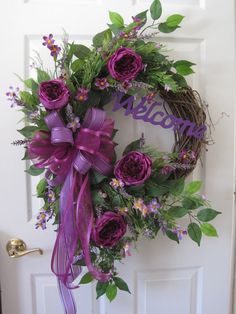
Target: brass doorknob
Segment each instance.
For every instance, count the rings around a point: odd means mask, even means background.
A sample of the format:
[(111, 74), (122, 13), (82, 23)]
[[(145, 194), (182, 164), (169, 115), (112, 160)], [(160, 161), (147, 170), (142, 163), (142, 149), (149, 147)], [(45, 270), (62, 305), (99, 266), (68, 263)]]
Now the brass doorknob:
[(31, 253), (38, 252), (41, 256), (43, 253), (43, 251), (39, 248), (31, 249), (27, 250), (27, 247), (24, 241), (20, 239), (13, 239), (9, 240), (6, 246), (6, 248), (8, 255), (12, 258), (17, 258)]

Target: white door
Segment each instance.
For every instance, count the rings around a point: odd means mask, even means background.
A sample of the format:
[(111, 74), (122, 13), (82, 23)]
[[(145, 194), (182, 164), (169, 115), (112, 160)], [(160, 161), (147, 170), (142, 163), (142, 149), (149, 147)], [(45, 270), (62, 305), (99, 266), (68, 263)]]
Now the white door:
[[(181, 29), (169, 35), (161, 36), (160, 40), (176, 51), (170, 55), (197, 63), (196, 74), (189, 82), (194, 88), (198, 89), (208, 102), (213, 122), (218, 121), (213, 134), (216, 145), (210, 146), (203, 161), (203, 168), (199, 167), (192, 176), (201, 178), (205, 183), (203, 192), (212, 202), (213, 207), (224, 212), (215, 222), (220, 235), (218, 239), (204, 239), (200, 249), (191, 240), (184, 240), (179, 246), (159, 234), (157, 240), (140, 242), (137, 251), (132, 250), (132, 256), (127, 258), (124, 265), (118, 265), (121, 277), (126, 278), (133, 296), (120, 292), (116, 301), (111, 304), (104, 300), (96, 301), (93, 286), (85, 286), (75, 291), (79, 314), (204, 314), (232, 314), (232, 292), (234, 232), (234, 117), (235, 93), (234, 0), (163, 0), (164, 15), (179, 13), (186, 16)], [(49, 58), (41, 43), (42, 36), (52, 32), (59, 39), (64, 27), (72, 39), (85, 44), (89, 44), (92, 36), (105, 28), (108, 21), (108, 10), (120, 12), (128, 21), (133, 15), (146, 9), (151, 3), (147, 0), (18, 0), (5, 1), (1, 0), (0, 5), (0, 36), (1, 40), (0, 61), (0, 114), (1, 145), (0, 150), (0, 172), (1, 176), (0, 191), (1, 198), (0, 209), (0, 279), (3, 314), (40, 314), (63, 313), (57, 290), (56, 281), (50, 270), (50, 259), (55, 236), (53, 229), (44, 231), (34, 230), (35, 217), (40, 206), (37, 200), (31, 196), (34, 192), (31, 188), (34, 184), (24, 172), (26, 164), (20, 160), (24, 149), (9, 144), (15, 139), (19, 138), (17, 122), (21, 117), (15, 110), (10, 109), (4, 95), (9, 85), (19, 85), (14, 73), (27, 77), (30, 73), (30, 57), (34, 56), (34, 50), (40, 50), (45, 60)], [(165, 131), (154, 129), (137, 121), (129, 120), (117, 112), (116, 119), (119, 132), (117, 139), (121, 144), (120, 150), (131, 140), (140, 136), (142, 130), (150, 138), (149, 142), (156, 144), (161, 149), (170, 149), (173, 140), (171, 134)], [(17, 259), (12, 259), (6, 255), (5, 245), (10, 238), (22, 238), (30, 248), (40, 248), (44, 251), (42, 256), (36, 253)], [(223, 111), (223, 118), (218, 120)]]

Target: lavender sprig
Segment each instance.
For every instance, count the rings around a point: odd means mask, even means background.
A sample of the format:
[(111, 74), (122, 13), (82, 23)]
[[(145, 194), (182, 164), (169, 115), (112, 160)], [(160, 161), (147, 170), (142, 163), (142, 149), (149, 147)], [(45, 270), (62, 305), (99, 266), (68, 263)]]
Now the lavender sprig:
[(17, 146), (25, 145), (29, 143), (31, 141), (29, 139), (25, 139), (23, 140), (16, 140), (11, 143), (12, 145)]

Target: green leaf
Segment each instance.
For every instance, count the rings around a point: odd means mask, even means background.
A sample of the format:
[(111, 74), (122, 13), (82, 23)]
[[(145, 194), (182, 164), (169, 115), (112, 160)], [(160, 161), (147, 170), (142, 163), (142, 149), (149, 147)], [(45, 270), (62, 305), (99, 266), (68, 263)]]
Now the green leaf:
[(216, 230), (214, 226), (208, 223), (205, 223), (201, 224), (201, 229), (202, 233), (206, 235), (206, 236), (213, 237), (218, 237), (217, 231)]
[(77, 45), (74, 45), (74, 51), (73, 53), (77, 58), (84, 59), (88, 56), (91, 52), (89, 48), (85, 46), (80, 44), (79, 45), (75, 44)]
[(173, 65), (173, 66), (176, 70), (178, 74), (182, 75), (186, 75), (185, 76), (190, 74), (194, 73), (194, 72), (191, 67), (195, 64), (186, 60), (178, 60), (180, 61), (176, 61)]
[(44, 82), (45, 81), (49, 81), (51, 79), (48, 73), (38, 68), (37, 69), (37, 79), (38, 83)]
[(115, 298), (117, 294), (117, 288), (115, 284), (111, 284), (107, 287), (106, 291), (106, 295), (110, 302), (112, 302)]
[(30, 78), (30, 79), (25, 80), (24, 82), (25, 86), (35, 92), (37, 91), (39, 86), (37, 82), (33, 79)]
[(31, 106), (32, 108), (37, 106), (38, 105), (38, 101), (36, 96), (26, 91), (21, 91), (20, 94), (21, 101), (25, 104)]
[(103, 48), (106, 48), (107, 50), (107, 48), (110, 43), (112, 39), (112, 32), (113, 31), (109, 30), (108, 31), (104, 33), (103, 44)]
[(188, 226), (188, 233), (191, 239), (198, 244), (199, 247), (200, 245), (200, 244), (202, 236), (202, 232), (198, 224), (194, 223), (190, 223)]
[(166, 22), (162, 23), (160, 23), (158, 27), (159, 31), (163, 33), (170, 33), (174, 31), (178, 28), (179, 28), (179, 26), (171, 27), (168, 26)]
[(100, 183), (108, 177), (106, 176), (105, 176), (96, 171), (93, 171), (92, 176), (91, 184), (96, 185)]
[(122, 27), (124, 27), (124, 21), (121, 15), (115, 12), (113, 12), (109, 11), (109, 17), (112, 23), (119, 28)]
[(81, 70), (83, 68), (84, 62), (80, 59), (76, 59), (78, 60), (73, 61), (71, 65), (71, 68), (73, 72), (77, 72)]
[[(132, 186), (126, 187), (127, 192), (132, 195), (137, 197), (144, 196), (146, 194), (145, 190), (145, 186), (143, 183), (142, 185), (134, 186)], [(149, 195), (151, 196), (153, 195), (150, 195), (151, 193)], [(149, 191), (149, 188), (148, 189)]]
[(182, 66), (183, 65), (189, 67), (194, 66), (192, 65), (196, 65), (196, 64), (186, 60), (178, 60), (180, 61), (176, 61), (173, 65), (175, 67)]
[(35, 133), (38, 129), (38, 127), (36, 126), (27, 126), (23, 128), (20, 130), (16, 130), (25, 137), (29, 139), (33, 137)]
[[(70, 79), (67, 79), (66, 82), (66, 84), (70, 91), (71, 95), (75, 95), (76, 93), (76, 89), (74, 85)], [(82, 61), (78, 59), (78, 60), (75, 61)]]
[(115, 207), (121, 207), (122, 205), (121, 198), (119, 194), (116, 194), (112, 199), (112, 206)]
[(130, 152), (133, 151), (140, 150), (141, 142), (141, 140), (139, 139), (137, 140), (136, 140), (132, 142), (127, 146), (123, 152), (123, 155), (125, 155)]
[(140, 18), (141, 20), (145, 20), (144, 21), (142, 24), (143, 26), (146, 22), (147, 18), (147, 14), (148, 10), (144, 10), (146, 11), (143, 11), (136, 15), (135, 17)]
[(119, 34), (123, 28), (120, 28), (118, 27), (114, 24), (108, 24), (110, 31), (115, 35)]
[(169, 16), (166, 21), (166, 23), (168, 27), (175, 27), (179, 25), (182, 21), (184, 17), (184, 16), (178, 14), (174, 14), (174, 15)]
[(26, 148), (25, 153), (22, 159), (20, 160), (29, 160), (30, 158), (28, 154), (28, 152)]
[(179, 240), (177, 235), (170, 230), (167, 230), (166, 233), (167, 237), (172, 240), (178, 243), (179, 243)]
[(102, 47), (104, 38), (106, 35), (106, 33), (112, 31), (109, 29), (106, 30), (97, 34), (93, 37), (93, 46), (96, 48)]
[(177, 73), (181, 75), (186, 76), (191, 74), (195, 72), (192, 70), (193, 69), (184, 65), (179, 65), (181, 66), (177, 66), (176, 69)]
[(151, 182), (146, 183), (146, 192), (148, 196), (156, 197), (164, 195), (169, 192), (169, 187), (160, 185), (153, 183), (153, 181), (149, 181)]
[(113, 279), (115, 283), (116, 286), (121, 290), (126, 291), (131, 294), (131, 293), (126, 282), (121, 278), (119, 277), (114, 277)]
[(197, 192), (201, 189), (202, 183), (201, 181), (194, 181), (186, 185), (186, 192), (190, 194), (193, 194)]
[(173, 78), (177, 83), (180, 87), (185, 88), (188, 86), (186, 79), (181, 75), (180, 75), (176, 73), (172, 75)]
[(97, 299), (106, 293), (106, 290), (109, 284), (109, 282), (102, 282), (98, 281), (96, 287)]
[(162, 13), (162, 6), (160, 1), (158, 0), (154, 0), (150, 7), (150, 11), (152, 19), (155, 20), (159, 19), (161, 17)]
[(24, 171), (32, 176), (36, 176), (41, 175), (44, 171), (46, 169), (37, 168), (33, 165), (28, 169)]
[(207, 222), (212, 220), (218, 215), (222, 213), (217, 211), (216, 211), (211, 208), (206, 208), (201, 210), (197, 213), (197, 217), (200, 221), (205, 222)]
[(87, 284), (93, 281), (94, 278), (93, 277), (90, 272), (87, 272), (81, 279), (79, 283), (80, 284)]
[(171, 207), (168, 211), (168, 213), (174, 218), (180, 218), (184, 216), (188, 213), (188, 209), (185, 208), (180, 206), (175, 206)]
[(47, 186), (47, 182), (46, 179), (42, 178), (44, 179), (41, 179), (37, 185), (36, 189), (37, 193), (37, 195), (39, 198), (43, 198), (45, 194), (45, 190)]
[(180, 178), (180, 179), (168, 181), (169, 188), (170, 192), (171, 193), (176, 196), (180, 195), (183, 192), (185, 183), (184, 180), (184, 178)]
[(197, 209), (198, 208), (203, 205), (204, 205), (204, 202), (201, 197), (200, 197), (193, 195), (194, 196), (190, 196), (184, 197), (182, 204), (182, 206), (188, 209), (189, 210)]

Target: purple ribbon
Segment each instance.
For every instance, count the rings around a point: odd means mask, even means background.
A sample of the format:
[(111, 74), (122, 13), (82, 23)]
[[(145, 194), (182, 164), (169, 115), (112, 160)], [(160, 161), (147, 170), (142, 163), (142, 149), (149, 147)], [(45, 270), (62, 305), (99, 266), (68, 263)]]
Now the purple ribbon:
[(49, 183), (53, 186), (63, 183), (60, 195), (60, 222), (57, 237), (53, 251), (51, 265), (53, 273), (58, 277), (59, 289), (66, 314), (76, 314), (76, 309), (71, 290), (79, 287), (73, 283), (81, 272), (81, 267), (74, 265), (74, 259), (79, 245), (83, 252), (86, 264), (89, 271), (97, 280), (105, 282), (110, 279), (110, 274), (101, 272), (92, 264), (89, 246), (93, 223), (93, 212), (88, 171), (92, 168), (104, 175), (109, 174), (112, 170), (111, 162), (114, 154), (114, 144), (111, 138), (115, 122), (111, 119), (107, 119), (104, 111), (93, 108), (87, 111), (82, 127), (76, 136), (74, 140), (72, 131), (65, 127), (63, 122), (56, 111), (51, 113), (45, 117), (45, 121), (51, 132), (51, 143), (54, 145), (59, 145), (63, 143), (67, 143), (71, 144), (71, 149), (75, 151), (75, 155), (67, 175), (58, 175), (52, 179), (50, 169), (46, 173), (46, 177)]

